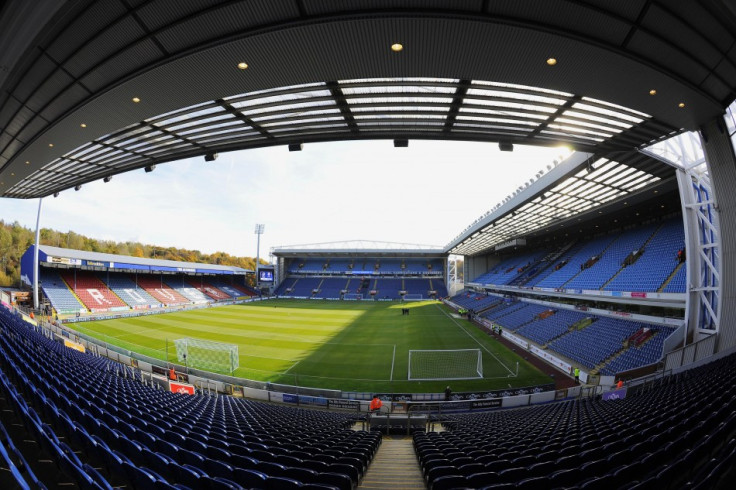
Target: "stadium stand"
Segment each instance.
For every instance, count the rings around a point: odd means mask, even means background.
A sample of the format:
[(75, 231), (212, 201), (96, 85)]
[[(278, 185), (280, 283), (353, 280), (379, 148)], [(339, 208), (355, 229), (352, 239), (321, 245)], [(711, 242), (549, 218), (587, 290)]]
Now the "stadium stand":
[(599, 289), (620, 270), (624, 261), (632, 252), (641, 250), (654, 231), (655, 227), (650, 225), (619, 234), (606, 248), (599, 256), (598, 260), (590, 266), (583, 269), (573, 278), (565, 284), (565, 288), (595, 290)]
[(202, 293), (206, 295), (216, 301), (221, 300), (226, 300), (231, 299), (231, 295), (219, 289), (209, 282), (200, 277), (201, 278), (189, 278), (188, 283)]
[(162, 303), (168, 305), (189, 304), (190, 300), (180, 294), (171, 288), (159, 277), (147, 276), (140, 275), (136, 277), (136, 284)]
[(567, 263), (558, 270), (555, 270), (547, 276), (536, 283), (536, 287), (556, 288), (560, 288), (583, 270), (584, 266), (604, 251), (616, 237), (614, 236), (603, 236), (581, 244), (573, 249)]
[(493, 294), (477, 293), (469, 291), (463, 291), (449, 299), (454, 303), (462, 307), (473, 310), (477, 312), (481, 312), (493, 305), (499, 305), (504, 301), (502, 296)]
[(111, 274), (97, 275), (101, 281), (105, 281), (107, 286), (118, 296), (129, 305), (134, 308), (136, 307), (155, 306), (160, 306), (161, 302), (153, 297), (141, 287), (136, 286), (135, 282), (125, 274)]
[[(681, 219), (677, 218), (669, 220), (662, 224), (654, 236), (642, 251), (641, 256), (632, 264), (622, 269), (620, 273), (603, 288), (604, 290), (621, 291), (636, 291), (651, 292), (658, 291), (663, 283), (680, 264), (677, 258), (678, 251), (685, 249), (684, 236), (684, 231)], [(684, 282), (674, 284), (669, 292), (685, 292)]]
[(227, 283), (219, 279), (211, 279), (210, 283), (215, 287), (231, 296), (233, 298), (237, 298), (245, 296), (253, 296), (254, 292), (246, 289), (245, 287), (233, 284)]
[(581, 364), (587, 368), (592, 369), (619, 351), (623, 349), (623, 342), (629, 337), (645, 325), (635, 322), (604, 317), (593, 317), (595, 321), (581, 329), (575, 330), (549, 343), (548, 348), (561, 354)]
[(421, 294), (424, 300), (429, 298), (429, 291), (431, 290), (430, 283), (429, 279), (406, 278), (404, 281), (404, 290), (409, 294)]
[[(144, 386), (131, 369), (104, 359), (69, 349), (37, 333), (4, 309), (0, 309), (0, 363), (0, 385), (6, 398), (31, 435), (59, 466), (83, 488), (109, 488), (123, 484), (141, 488), (173, 488), (174, 483), (192, 488), (298, 488), (305, 484), (324, 484), (328, 488), (350, 490), (355, 487), (373, 458), (381, 439), (381, 434), (349, 430), (357, 415), (282, 407), (230, 397), (184, 396)], [(80, 461), (79, 456), (91, 461), (100, 471)], [(30, 472), (17, 480), (24, 482), (33, 479)]]
[(318, 289), (321, 282), (322, 278), (303, 277), (295, 281), (294, 282), (291, 287), (292, 291), (287, 295), (297, 297), (311, 297), (313, 293), (313, 290)]
[(520, 275), (536, 264), (547, 252), (543, 251), (535, 251), (513, 256), (502, 261), (486, 273), (481, 275), (472, 282), (486, 284), (503, 285), (508, 284)]
[(83, 310), (87, 310), (84, 306), (67, 286), (57, 271), (55, 270), (42, 269), (40, 272), (41, 286), (42, 290), (58, 314), (77, 313)]
[(382, 279), (377, 279), (371, 289), (375, 289), (377, 292), (376, 297), (383, 299), (400, 299), (401, 297), (400, 293), (403, 289), (403, 279), (396, 279), (380, 278)]
[(538, 319), (519, 328), (516, 333), (525, 337), (539, 344), (543, 345), (557, 337), (567, 333), (572, 325), (584, 319), (587, 315), (581, 312), (566, 310), (551, 310), (553, 314), (546, 315), (542, 318)]
[(433, 489), (464, 488), (522, 488), (526, 489), (561, 488), (635, 488), (639, 489), (726, 488), (728, 479), (733, 477), (736, 454), (736, 391), (730, 381), (736, 373), (736, 356), (732, 355), (701, 367), (662, 379), (646, 389), (629, 388), (625, 399), (606, 401), (599, 399), (574, 400), (528, 408), (450, 416), (444, 424), (445, 432), (414, 433), (414, 446), (429, 487)]
[(636, 368), (657, 362), (662, 358), (664, 340), (672, 333), (674, 329), (667, 327), (658, 327), (649, 338), (639, 345), (632, 345), (619, 356), (607, 363), (600, 371), (601, 374), (608, 375), (614, 375), (618, 373)]
[(66, 271), (61, 273), (60, 275), (66, 284), (90, 311), (104, 311), (114, 308), (128, 308), (127, 304), (110, 290), (100, 279), (93, 275), (81, 271), (73, 272)]
[(212, 302), (211, 298), (198, 289), (188, 284), (184, 277), (171, 277), (165, 279), (164, 283), (170, 287), (170, 288), (189, 300), (190, 303), (201, 304)]
[(668, 283), (666, 283), (662, 289), (662, 292), (670, 293), (685, 292), (686, 290), (687, 269), (681, 265), (680, 265)]
[(348, 279), (342, 278), (326, 278), (322, 280), (319, 290), (315, 297), (326, 299), (328, 298), (333, 299), (341, 298), (341, 291), (347, 289)]

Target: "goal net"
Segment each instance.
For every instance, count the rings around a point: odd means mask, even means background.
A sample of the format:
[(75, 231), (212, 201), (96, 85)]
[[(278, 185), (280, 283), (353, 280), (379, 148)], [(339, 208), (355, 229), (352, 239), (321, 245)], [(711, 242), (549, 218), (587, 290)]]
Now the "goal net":
[(408, 293), (403, 296), (403, 300), (406, 301), (419, 301), (423, 300), (423, 295), (418, 293), (414, 294), (410, 294)]
[(483, 378), (482, 354), (480, 349), (461, 349), (457, 350), (410, 350), (408, 361), (408, 380), (450, 380), (479, 379)]
[(363, 297), (362, 293), (346, 293), (342, 296), (344, 300), (361, 300), (364, 298)]
[(211, 371), (233, 373), (239, 366), (238, 345), (205, 340), (188, 338), (183, 338), (174, 340), (178, 361), (184, 363), (188, 366), (199, 369)]

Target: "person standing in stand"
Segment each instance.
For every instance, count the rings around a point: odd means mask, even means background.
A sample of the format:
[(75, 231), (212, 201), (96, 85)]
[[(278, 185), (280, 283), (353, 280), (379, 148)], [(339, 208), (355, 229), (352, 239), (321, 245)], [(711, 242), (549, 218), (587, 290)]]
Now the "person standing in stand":
[(451, 399), (452, 389), (451, 391), (449, 384), (446, 388), (445, 393), (445, 401), (451, 401)]

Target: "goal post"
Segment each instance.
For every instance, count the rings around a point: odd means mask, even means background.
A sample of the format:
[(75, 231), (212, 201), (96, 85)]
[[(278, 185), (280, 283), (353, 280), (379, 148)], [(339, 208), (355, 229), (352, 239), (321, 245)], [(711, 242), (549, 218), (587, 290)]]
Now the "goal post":
[(178, 361), (184, 363), (188, 366), (198, 369), (217, 372), (226, 372), (232, 374), (239, 366), (239, 354), (237, 345), (206, 340), (189, 338), (183, 338), (174, 340)]
[(344, 300), (361, 300), (364, 298), (363, 297), (362, 293), (346, 293), (342, 296)]
[(401, 298), (405, 301), (422, 301), (423, 299), (423, 295), (419, 293), (407, 293)]
[(456, 349), (454, 350), (409, 350), (408, 367), (408, 380), (426, 381), (435, 380), (456, 380), (483, 379), (483, 373), (482, 354), (480, 349)]

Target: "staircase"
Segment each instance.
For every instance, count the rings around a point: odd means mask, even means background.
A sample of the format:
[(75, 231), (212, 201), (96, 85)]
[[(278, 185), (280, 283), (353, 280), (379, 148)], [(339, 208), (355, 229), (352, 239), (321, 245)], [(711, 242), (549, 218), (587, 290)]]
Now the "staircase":
[(393, 490), (408, 489), (422, 489), (426, 488), (417, 458), (413, 448), (412, 438), (408, 436), (384, 436), (378, 451), (360, 484), (357, 489), (372, 489), (381, 490), (389, 488)]

